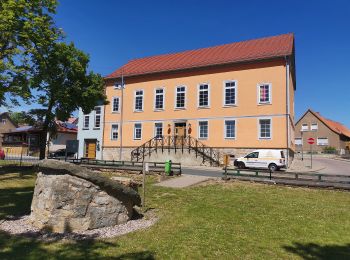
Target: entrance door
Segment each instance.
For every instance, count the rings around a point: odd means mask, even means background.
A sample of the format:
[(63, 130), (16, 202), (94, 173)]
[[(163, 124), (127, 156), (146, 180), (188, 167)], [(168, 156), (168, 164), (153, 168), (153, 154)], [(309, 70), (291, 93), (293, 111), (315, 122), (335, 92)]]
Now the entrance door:
[(186, 123), (175, 123), (175, 135), (179, 137), (185, 137), (186, 135)]
[(85, 157), (91, 159), (95, 159), (96, 157), (96, 140), (85, 140)]

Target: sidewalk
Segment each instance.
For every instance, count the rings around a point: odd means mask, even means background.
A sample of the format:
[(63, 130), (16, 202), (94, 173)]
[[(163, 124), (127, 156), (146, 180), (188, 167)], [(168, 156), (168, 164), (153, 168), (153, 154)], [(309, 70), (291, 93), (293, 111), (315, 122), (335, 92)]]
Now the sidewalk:
[(317, 172), (322, 170), (326, 168), (325, 167), (317, 165), (314, 165), (314, 166), (311, 170), (310, 166), (310, 162), (308, 159), (302, 160), (298, 158), (295, 158), (290, 166), (287, 170), (287, 172), (299, 172), (308, 173)]
[(185, 174), (180, 177), (178, 177), (168, 180), (155, 184), (155, 186), (167, 187), (174, 188), (183, 188), (195, 185), (202, 182), (206, 181), (210, 179), (214, 179), (214, 177), (201, 176), (189, 175), (185, 175)]

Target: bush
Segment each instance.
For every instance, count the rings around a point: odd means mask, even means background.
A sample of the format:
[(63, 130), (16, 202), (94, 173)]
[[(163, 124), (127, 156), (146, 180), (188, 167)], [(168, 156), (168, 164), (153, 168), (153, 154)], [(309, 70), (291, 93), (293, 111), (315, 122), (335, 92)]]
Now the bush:
[(327, 146), (323, 148), (323, 152), (327, 154), (335, 154), (336, 152), (336, 148), (331, 146)]

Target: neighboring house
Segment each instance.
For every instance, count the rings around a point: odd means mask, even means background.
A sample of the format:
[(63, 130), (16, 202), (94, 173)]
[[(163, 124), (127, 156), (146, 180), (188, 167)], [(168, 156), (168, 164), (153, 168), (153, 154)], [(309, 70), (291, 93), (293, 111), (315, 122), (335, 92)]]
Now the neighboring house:
[[(106, 94), (110, 103), (105, 106), (103, 152), (104, 159), (118, 159), (121, 139), (122, 137), (122, 160), (140, 160), (139, 156), (142, 151), (141, 160), (147, 152), (147, 160), (160, 160), (171, 159), (183, 162), (189, 157), (188, 153), (198, 155), (201, 151), (207, 156), (220, 153), (240, 156), (256, 149), (283, 149), (288, 157), (292, 158), (294, 153), (294, 92), (296, 88), (294, 38), (293, 34), (281, 35), (177, 53), (149, 57), (132, 60), (106, 77)], [(176, 156), (151, 157), (151, 155), (160, 154), (158, 148), (165, 143), (169, 148), (167, 154), (171, 154), (170, 148), (177, 146), (174, 150)], [(123, 100), (121, 86), (124, 81)], [(207, 148), (199, 151), (198, 146)], [(178, 157), (183, 153), (187, 154), (182, 157)]]
[[(40, 136), (42, 132), (42, 128), (34, 126), (25, 126), (16, 128), (4, 133), (4, 137), (3, 146), (6, 154), (9, 155), (14, 155), (14, 156), (22, 154), (22, 155), (37, 156), (39, 155), (40, 140)], [(47, 148), (48, 152), (53, 152), (59, 149), (65, 148), (67, 140), (77, 140), (77, 129), (75, 125), (68, 123), (64, 123), (56, 120), (57, 128), (57, 132), (55, 136), (51, 139)]]
[(17, 126), (11, 119), (8, 113), (9, 112), (3, 112), (5, 113), (0, 113), (0, 148), (2, 147), (3, 135), (3, 133), (10, 131), (11, 129), (15, 129)]
[(102, 159), (102, 155), (103, 129), (104, 108), (103, 105), (95, 106), (95, 109), (89, 114), (84, 114), (82, 110), (79, 108), (78, 135), (79, 146), (78, 157), (83, 158)]
[(307, 142), (307, 138), (315, 138), (315, 143), (312, 149), (317, 152), (323, 152), (325, 147), (333, 147), (340, 153), (349, 153), (350, 135), (350, 129), (349, 129), (340, 123), (323, 117), (320, 113), (312, 111), (310, 108), (305, 113), (297, 122), (295, 128), (295, 143), (297, 152), (306, 151), (310, 151), (310, 146)]

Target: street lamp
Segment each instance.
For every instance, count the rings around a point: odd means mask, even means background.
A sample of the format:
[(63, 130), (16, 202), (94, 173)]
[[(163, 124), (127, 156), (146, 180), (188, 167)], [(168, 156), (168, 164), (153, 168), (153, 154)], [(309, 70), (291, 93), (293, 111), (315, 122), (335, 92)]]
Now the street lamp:
[(123, 141), (123, 103), (124, 105), (123, 99), (124, 95), (123, 91), (125, 87), (123, 75), (123, 71), (121, 74), (121, 82), (117, 82), (116, 81), (115, 86), (118, 90), (120, 87), (121, 91), (121, 97), (120, 114), (120, 140), (119, 157), (119, 161), (123, 160), (122, 159)]

